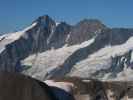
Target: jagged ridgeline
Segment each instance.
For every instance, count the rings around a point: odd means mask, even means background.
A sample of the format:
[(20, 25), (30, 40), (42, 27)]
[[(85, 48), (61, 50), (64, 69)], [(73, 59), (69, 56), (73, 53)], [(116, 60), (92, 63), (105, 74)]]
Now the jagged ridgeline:
[(84, 19), (74, 25), (70, 25), (65, 22), (57, 22), (55, 21), (47, 15), (40, 17), (34, 21), (32, 23), (30, 26), (20, 31), (13, 33), (5, 34), (0, 37), (0, 70), (15, 72), (21, 72), (28, 75), (32, 76), (38, 79), (42, 80), (67, 76), (73, 77), (88, 78), (94, 78), (102, 80), (133, 80), (133, 75), (132, 77), (133, 72), (132, 67), (133, 69), (133, 52), (132, 54), (133, 47), (132, 42), (133, 44), (133, 29), (123, 28), (110, 28), (105, 25), (100, 21), (96, 19)]

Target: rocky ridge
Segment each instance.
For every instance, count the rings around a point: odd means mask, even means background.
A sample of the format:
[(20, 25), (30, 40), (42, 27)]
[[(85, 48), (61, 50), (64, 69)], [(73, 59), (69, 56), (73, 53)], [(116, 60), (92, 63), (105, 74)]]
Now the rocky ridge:
[(74, 76), (86, 78), (93, 78), (106, 80), (110, 79), (114, 80), (122, 76), (127, 80), (133, 80), (132, 73), (132, 62), (133, 64), (132, 54), (133, 46), (132, 48), (133, 34), (133, 29), (123, 28), (110, 28), (106, 26), (98, 20), (92, 19), (85, 19), (74, 25), (70, 25), (65, 22), (56, 23), (53, 19), (46, 15), (47, 16), (42, 16), (35, 20), (30, 26), (23, 30), (18, 32), (14, 33), (7, 34), (0, 36), (0, 70), (3, 70), (17, 72), (22, 72), (37, 78), (41, 80), (44, 80), (48, 78), (59, 77), (70, 76)]

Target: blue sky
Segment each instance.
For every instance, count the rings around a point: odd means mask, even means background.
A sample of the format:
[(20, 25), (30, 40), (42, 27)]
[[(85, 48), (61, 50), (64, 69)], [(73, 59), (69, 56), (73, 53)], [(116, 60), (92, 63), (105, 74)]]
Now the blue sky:
[(133, 4), (133, 0), (0, 0), (0, 33), (3, 33), (15, 31), (23, 28), (31, 24), (31, 22), (37, 18), (39, 16), (47, 14), (57, 21), (66, 21), (71, 24), (73, 24), (84, 18), (96, 18), (100, 20), (105, 24), (110, 27), (133, 27)]

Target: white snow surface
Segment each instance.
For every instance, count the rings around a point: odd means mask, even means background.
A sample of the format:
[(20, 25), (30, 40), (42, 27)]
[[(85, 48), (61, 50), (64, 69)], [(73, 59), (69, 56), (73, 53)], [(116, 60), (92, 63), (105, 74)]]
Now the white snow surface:
[(32, 25), (20, 31), (13, 33), (9, 33), (9, 35), (5, 38), (9, 40), (11, 39), (14, 40), (14, 41), (18, 39), (25, 34), (25, 32), (29, 30), (30, 29), (31, 29), (35, 26), (36, 26), (37, 23), (33, 23)]
[(35, 58), (36, 60), (33, 67), (26, 72), (29, 75), (36, 77), (40, 79), (40, 78), (42, 79), (48, 71), (54, 70), (53, 69), (58, 67), (59, 65), (63, 64), (66, 59), (74, 52), (80, 48), (86, 47), (86, 46), (91, 44), (92, 42), (93, 44), (94, 39), (92, 39), (87, 41), (86, 41), (79, 45), (76, 45), (67, 47), (66, 45), (63, 47), (59, 49), (52, 49), (42, 53), (39, 53), (37, 57), (35, 56), (37, 55), (32, 55), (27, 58), (23, 61), (21, 62), (25, 65), (32, 65)]
[[(114, 46), (110, 46), (110, 45), (105, 47), (94, 53), (88, 56), (88, 58), (77, 63), (73, 66), (73, 68), (69, 74), (70, 76), (87, 77), (91, 76), (89, 75), (101, 69), (107, 69), (110, 67), (111, 63), (111, 57), (119, 56), (124, 54), (130, 50), (133, 50), (133, 44), (132, 46), (133, 41), (133, 37), (131, 37), (123, 44)], [(70, 47), (65, 46), (61, 48), (54, 50), (56, 49), (52, 49), (42, 53), (38, 54), (35, 65), (30, 69), (28, 70), (28, 74), (30, 74), (32, 76), (36, 77), (40, 79), (43, 79), (48, 71), (50, 70), (50, 71), (55, 69), (58, 68), (59, 65), (63, 64), (66, 59), (73, 53), (80, 48), (83, 48), (89, 45), (94, 42), (94, 39), (87, 41), (82, 43), (82, 44), (70, 46)], [(123, 75), (124, 72), (124, 76), (127, 80), (129, 79), (133, 79), (131, 76), (131, 75), (133, 72), (131, 69), (127, 69), (122, 72), (118, 74), (116, 80), (117, 78), (121, 80), (122, 80), (121, 76)], [(31, 65), (33, 60), (35, 56), (36, 55), (31, 55), (22, 62), (25, 65)], [(107, 77), (109, 73), (107, 73), (107, 75), (102, 79), (108, 80), (108, 77)]]
[(15, 41), (16, 39), (17, 41), (20, 37), (27, 38), (26, 33), (27, 30), (31, 29), (36, 26), (37, 23), (33, 23), (32, 25), (20, 31), (12, 33), (8, 33), (1, 36), (0, 37), (0, 52), (1, 52), (5, 49), (5, 45), (6, 45)]
[(61, 22), (56, 22), (56, 25), (57, 27), (60, 23)]
[[(101, 69), (107, 69), (109, 68), (111, 64), (111, 59), (109, 58), (113, 57), (120, 56), (126, 53), (130, 50), (133, 50), (133, 44), (132, 46), (133, 41), (133, 37), (132, 37), (128, 39), (126, 43), (120, 45), (112, 46), (106, 46), (106, 47), (101, 49), (93, 54), (92, 53), (89, 57), (88, 55), (88, 59), (86, 59), (77, 63), (73, 68), (71, 76), (77, 76), (77, 75), (81, 77), (89, 76), (91, 74)], [(121, 73), (126, 73), (125, 76), (125, 78), (130, 79), (132, 79), (133, 81), (133, 78), (129, 78), (133, 75), (131, 73), (133, 73), (131, 69), (127, 69), (129, 70), (123, 70), (125, 71)], [(106, 80), (108, 79), (107, 75), (108, 76), (107, 74), (105, 77), (102, 78)], [(122, 74), (120, 74), (116, 77), (118, 77), (122, 76)], [(133, 58), (132, 56), (132, 60), (133, 62)], [(129, 73), (130, 72), (130, 75)], [(122, 81), (122, 78), (121, 79)]]

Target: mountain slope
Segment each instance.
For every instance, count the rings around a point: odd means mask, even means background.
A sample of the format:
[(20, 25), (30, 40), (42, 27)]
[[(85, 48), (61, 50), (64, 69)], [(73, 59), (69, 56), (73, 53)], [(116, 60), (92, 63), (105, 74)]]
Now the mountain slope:
[(85, 19), (74, 25), (70, 25), (64, 22), (57, 23), (51, 18), (47, 15), (37, 18), (30, 26), (23, 30), (15, 33), (11, 33), (0, 36), (0, 70), (3, 70), (17, 72), (22, 72), (42, 80), (49, 78), (69, 76), (73, 76), (85, 78), (94, 78), (106, 80), (111, 79), (133, 80), (132, 73), (133, 73), (132, 69), (133, 63), (133, 52), (132, 54), (133, 46), (132, 47), (133, 39), (133, 29), (123, 28), (110, 28), (104, 25), (101, 21), (94, 19)]

